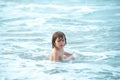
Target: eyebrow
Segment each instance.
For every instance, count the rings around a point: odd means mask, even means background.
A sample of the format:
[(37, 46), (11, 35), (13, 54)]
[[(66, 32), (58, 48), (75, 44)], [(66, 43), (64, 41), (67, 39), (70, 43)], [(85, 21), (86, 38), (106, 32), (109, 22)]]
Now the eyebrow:
[(65, 38), (63, 37), (58, 37), (59, 40), (63, 40), (64, 39), (65, 41)]

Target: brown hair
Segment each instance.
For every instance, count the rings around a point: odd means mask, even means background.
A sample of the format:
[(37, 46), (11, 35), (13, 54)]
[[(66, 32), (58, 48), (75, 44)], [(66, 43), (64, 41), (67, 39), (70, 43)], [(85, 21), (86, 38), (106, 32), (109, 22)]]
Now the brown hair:
[(60, 31), (56, 31), (58, 32), (53, 33), (52, 40), (52, 48), (56, 47), (55, 46), (55, 40), (58, 38), (65, 38), (65, 45), (67, 42), (66, 41), (66, 37), (64, 33)]

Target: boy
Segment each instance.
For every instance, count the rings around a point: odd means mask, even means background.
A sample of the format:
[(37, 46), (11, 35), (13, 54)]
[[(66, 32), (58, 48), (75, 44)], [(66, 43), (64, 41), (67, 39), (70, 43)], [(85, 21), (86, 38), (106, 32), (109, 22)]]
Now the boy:
[(59, 31), (58, 31), (54, 33), (52, 37), (52, 51), (50, 56), (50, 60), (53, 61), (57, 61), (70, 60), (68, 59), (72, 60), (76, 59), (72, 56), (73, 55), (69, 53), (64, 51), (64, 46), (65, 46), (67, 42), (66, 41), (66, 37), (64, 33)]

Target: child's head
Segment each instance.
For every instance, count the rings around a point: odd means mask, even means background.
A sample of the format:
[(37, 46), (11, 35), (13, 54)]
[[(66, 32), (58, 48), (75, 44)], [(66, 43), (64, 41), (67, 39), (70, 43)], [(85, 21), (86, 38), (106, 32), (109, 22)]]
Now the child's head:
[(65, 45), (67, 42), (66, 41), (66, 37), (64, 33), (60, 31), (58, 31), (54, 33), (52, 37), (52, 48), (56, 47), (55, 41), (57, 40), (55, 39), (64, 39), (65, 41)]

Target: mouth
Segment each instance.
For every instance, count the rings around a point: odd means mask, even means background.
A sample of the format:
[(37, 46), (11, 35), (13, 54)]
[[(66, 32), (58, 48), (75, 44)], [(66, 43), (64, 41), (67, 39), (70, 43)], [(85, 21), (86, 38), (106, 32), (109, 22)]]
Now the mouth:
[(62, 47), (65, 45), (60, 45)]

